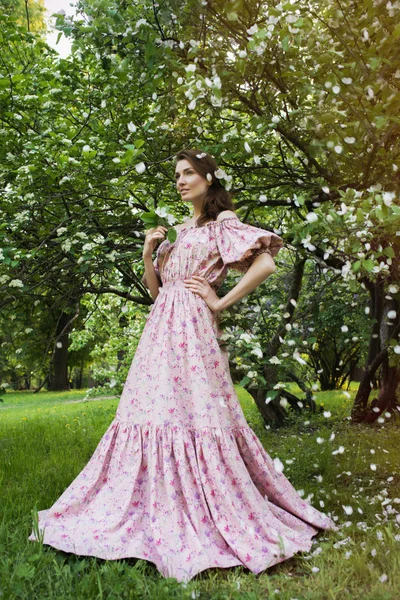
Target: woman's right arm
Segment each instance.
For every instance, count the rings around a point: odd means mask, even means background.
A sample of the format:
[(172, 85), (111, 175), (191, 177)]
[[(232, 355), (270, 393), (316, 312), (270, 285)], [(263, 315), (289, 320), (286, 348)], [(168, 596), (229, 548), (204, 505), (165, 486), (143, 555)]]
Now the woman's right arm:
[(161, 284), (160, 280), (155, 270), (153, 262), (151, 255), (150, 257), (144, 258), (144, 262), (145, 272), (142, 281), (146, 286), (149, 290), (153, 301), (157, 298), (159, 292), (159, 288)]
[(146, 235), (143, 251), (143, 257), (145, 272), (142, 281), (149, 289), (153, 302), (157, 298), (161, 282), (155, 270), (152, 258), (152, 254), (156, 244), (159, 240), (164, 238), (167, 228), (162, 226), (158, 226), (149, 230)]

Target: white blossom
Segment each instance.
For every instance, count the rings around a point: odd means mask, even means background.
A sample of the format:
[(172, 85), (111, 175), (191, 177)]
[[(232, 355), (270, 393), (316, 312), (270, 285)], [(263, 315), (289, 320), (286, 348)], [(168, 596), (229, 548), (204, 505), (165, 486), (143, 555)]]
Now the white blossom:
[(136, 171), (140, 174), (144, 172), (146, 168), (145, 164), (146, 163), (142, 162), (135, 165), (135, 167)]
[(304, 359), (303, 360), (298, 352), (294, 352), (293, 354), (293, 358), (297, 360), (300, 364), (306, 365), (307, 363)]
[(386, 206), (391, 206), (392, 203), (394, 198), (395, 198), (395, 193), (393, 192), (384, 192), (382, 195), (383, 201)]
[(247, 28), (247, 32), (250, 36), (252, 35), (258, 31), (258, 26), (259, 25), (255, 24), (253, 26), (248, 29)]
[(272, 364), (281, 364), (281, 363), (280, 359), (276, 356), (274, 356), (270, 358), (269, 361)]

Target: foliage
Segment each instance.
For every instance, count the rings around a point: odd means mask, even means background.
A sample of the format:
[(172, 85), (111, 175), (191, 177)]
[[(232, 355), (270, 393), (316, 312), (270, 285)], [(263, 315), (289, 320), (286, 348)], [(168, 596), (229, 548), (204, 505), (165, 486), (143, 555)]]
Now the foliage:
[(44, 0), (2, 0), (1, 9), (4, 13), (13, 17), (17, 23), (25, 28), (29, 31), (42, 34), (46, 32), (47, 28), (45, 20), (45, 10)]
[[(288, 380), (291, 370), (312, 389), (340, 389), (352, 375), (356, 366), (361, 367), (365, 361), (368, 339), (368, 296), (364, 294), (354, 294), (348, 290), (346, 284), (328, 272), (324, 274), (315, 269), (306, 273), (303, 292), (296, 308), (296, 319), (287, 326), (288, 335), (282, 342), (277, 355), (271, 356), (268, 350), (278, 325), (287, 324), (289, 314), (284, 312), (284, 300), (286, 292), (283, 284), (286, 276), (290, 278), (290, 267), (286, 268), (287, 272), (271, 278), (248, 298), (243, 300), (240, 314), (231, 319), (226, 318), (224, 339), (229, 342), (230, 356), (234, 372), (243, 373), (239, 383), (249, 388), (267, 384), (262, 374), (263, 365), (274, 364), (280, 381)], [(292, 348), (302, 348), (299, 352)], [(283, 387), (278, 383), (275, 388)], [(265, 356), (262, 349), (267, 349)]]
[[(144, 305), (151, 303), (138, 273), (143, 234), (139, 215), (166, 202), (179, 220), (188, 210), (174, 199), (171, 159), (180, 148), (195, 145), (215, 155), (230, 177), (239, 217), (283, 235), (287, 249), (278, 257), (278, 266), (304, 258), (342, 278), (351, 293), (360, 293), (369, 285), (383, 283), (385, 296), (400, 302), (399, 249), (399, 109), (398, 7), (368, 2), (357, 3), (300, 2), (274, 5), (264, 2), (189, 2), (183, 7), (171, 0), (156, 6), (149, 0), (130, 3), (120, 0), (81, 0), (76, 19), (59, 16), (56, 26), (73, 40), (73, 56), (68, 60), (59, 59), (39, 40), (26, 35), (10, 22), (1, 25), (2, 40), (17, 40), (25, 54), (9, 52), (0, 82), (0, 101), (3, 113), (0, 182), (4, 192), (1, 202), (3, 260), (0, 277), (4, 306), (39, 298), (49, 290), (70, 312), (84, 293), (113, 293)], [(390, 364), (395, 367), (400, 360), (398, 335), (388, 340)], [(301, 356), (303, 348), (297, 344), (292, 351)], [(287, 324), (298, 319), (294, 309)]]

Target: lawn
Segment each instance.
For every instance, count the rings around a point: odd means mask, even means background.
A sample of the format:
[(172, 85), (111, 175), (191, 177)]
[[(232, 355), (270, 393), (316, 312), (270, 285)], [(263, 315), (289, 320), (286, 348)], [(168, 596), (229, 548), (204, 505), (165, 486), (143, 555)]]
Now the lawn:
[(20, 598), (35, 599), (162, 598), (310, 600), (324, 599), (335, 600), (392, 600), (400, 598), (400, 533), (399, 420), (392, 417), (375, 426), (352, 425), (348, 419), (357, 384), (353, 384), (348, 391), (317, 392), (317, 403), (322, 412), (292, 417), (287, 427), (275, 430), (265, 428), (251, 397), (240, 387), (236, 389), (247, 420), (272, 458), (278, 457), (284, 465), (284, 472), (298, 491), (316, 507), (332, 516), (341, 530), (337, 533), (319, 533), (309, 554), (300, 554), (256, 576), (243, 567), (205, 570), (185, 585), (162, 577), (152, 563), (137, 559), (110, 561), (89, 557), (78, 557), (26, 540), (32, 529), (33, 511), (50, 507), (86, 464), (115, 414), (119, 398), (84, 401), (85, 389), (64, 393), (7, 393), (0, 404), (0, 502), (2, 508), (0, 526), (0, 597), (6, 599)]

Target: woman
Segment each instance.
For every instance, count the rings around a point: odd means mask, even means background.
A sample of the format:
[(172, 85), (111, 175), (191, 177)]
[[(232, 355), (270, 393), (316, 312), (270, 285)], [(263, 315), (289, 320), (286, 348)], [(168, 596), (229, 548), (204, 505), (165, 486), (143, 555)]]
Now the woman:
[[(219, 344), (221, 332), (217, 322), (219, 312), (235, 303), (253, 290), (275, 270), (274, 257), (283, 245), (280, 237), (263, 229), (244, 224), (236, 216), (230, 196), (215, 175), (219, 168), (212, 157), (197, 150), (188, 150), (178, 153), (175, 172), (177, 188), (183, 200), (192, 203), (194, 216), (179, 226), (175, 243), (164, 239), (166, 228), (160, 226), (147, 231), (143, 253), (145, 272), (143, 282), (147, 285), (154, 300), (123, 389), (116, 415), (86, 466), (50, 509), (39, 511), (39, 529), (44, 528), (44, 543), (67, 552), (109, 559), (136, 557), (152, 561), (164, 576), (186, 582), (207, 568), (243, 565), (256, 573), (311, 547), (311, 538), (321, 529), (337, 529), (332, 520), (302, 500), (285, 476), (275, 469), (273, 462), (246, 421), (231, 379), (227, 354)], [(216, 292), (226, 276), (229, 267), (245, 274), (238, 284), (221, 299)], [(151, 257), (155, 246), (161, 239), (154, 262)], [(34, 532), (28, 539), (36, 540)]]

